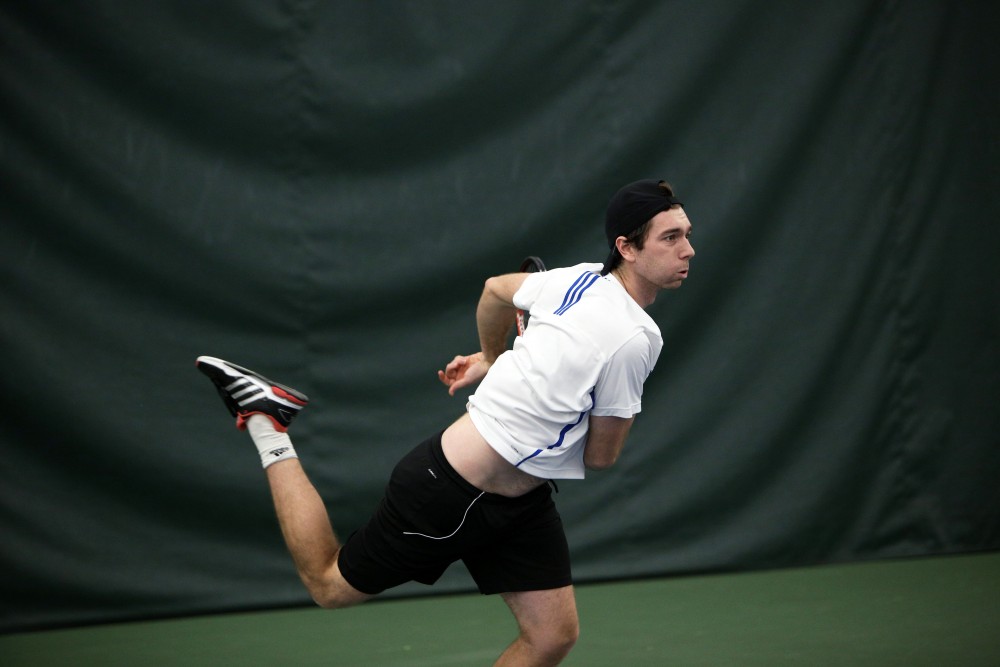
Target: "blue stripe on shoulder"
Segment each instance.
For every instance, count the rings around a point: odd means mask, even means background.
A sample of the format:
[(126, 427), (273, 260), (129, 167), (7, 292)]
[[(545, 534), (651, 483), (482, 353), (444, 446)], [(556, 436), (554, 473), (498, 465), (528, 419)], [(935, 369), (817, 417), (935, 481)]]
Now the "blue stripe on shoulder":
[(554, 313), (566, 307), (575, 291), (582, 282), (586, 279), (590, 272), (584, 272), (577, 278), (566, 293), (560, 306)]
[(560, 315), (564, 314), (567, 310), (580, 301), (584, 292), (592, 286), (600, 276), (599, 274), (588, 271), (581, 275), (573, 284), (567, 292), (561, 306), (553, 314)]

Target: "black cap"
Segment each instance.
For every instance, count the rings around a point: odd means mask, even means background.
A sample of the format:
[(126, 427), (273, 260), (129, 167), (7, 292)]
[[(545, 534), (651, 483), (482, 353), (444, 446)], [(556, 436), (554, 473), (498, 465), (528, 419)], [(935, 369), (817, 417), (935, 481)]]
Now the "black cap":
[(607, 240), (611, 252), (604, 266), (603, 274), (608, 272), (609, 266), (617, 252), (615, 242), (619, 236), (628, 236), (656, 215), (677, 205), (683, 206), (682, 202), (675, 198), (671, 188), (667, 182), (662, 180), (645, 179), (631, 183), (623, 187), (611, 198), (606, 211), (605, 227)]

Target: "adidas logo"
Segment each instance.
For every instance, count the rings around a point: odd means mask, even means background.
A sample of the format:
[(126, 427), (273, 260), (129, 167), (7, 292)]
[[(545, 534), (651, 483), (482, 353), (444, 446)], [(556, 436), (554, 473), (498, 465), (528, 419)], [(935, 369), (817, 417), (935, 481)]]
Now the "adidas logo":
[(268, 453), (270, 457), (271, 456), (276, 458), (279, 457), (285, 453), (291, 448), (287, 447), (280, 447), (273, 450)]
[(238, 405), (242, 407), (260, 397), (264, 390), (247, 378), (241, 377), (224, 388)]

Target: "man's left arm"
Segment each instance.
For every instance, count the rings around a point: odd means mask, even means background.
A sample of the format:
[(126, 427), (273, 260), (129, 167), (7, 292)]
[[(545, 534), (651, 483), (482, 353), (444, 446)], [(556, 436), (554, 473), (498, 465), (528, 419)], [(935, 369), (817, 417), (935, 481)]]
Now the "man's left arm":
[(584, 464), (588, 469), (597, 470), (604, 470), (615, 464), (623, 448), (630, 429), (635, 417), (626, 418), (610, 416), (593, 416), (589, 418), (587, 441), (584, 447)]
[(607, 469), (615, 463), (621, 453), (636, 415), (640, 411), (643, 386), (658, 356), (658, 350), (646, 335), (636, 334), (623, 344), (609, 360), (595, 388), (594, 408), (590, 417), (588, 435), (584, 450), (584, 462), (587, 468), (597, 470)]

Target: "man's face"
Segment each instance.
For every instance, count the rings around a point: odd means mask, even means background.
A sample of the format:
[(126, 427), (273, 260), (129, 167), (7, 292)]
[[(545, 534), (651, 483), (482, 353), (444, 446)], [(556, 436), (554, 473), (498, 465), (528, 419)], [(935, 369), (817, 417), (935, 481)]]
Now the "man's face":
[(651, 219), (642, 249), (636, 249), (634, 269), (637, 276), (657, 289), (677, 289), (688, 276), (689, 263), (695, 252), (690, 242), (692, 226), (682, 207), (675, 207), (659, 213)]

